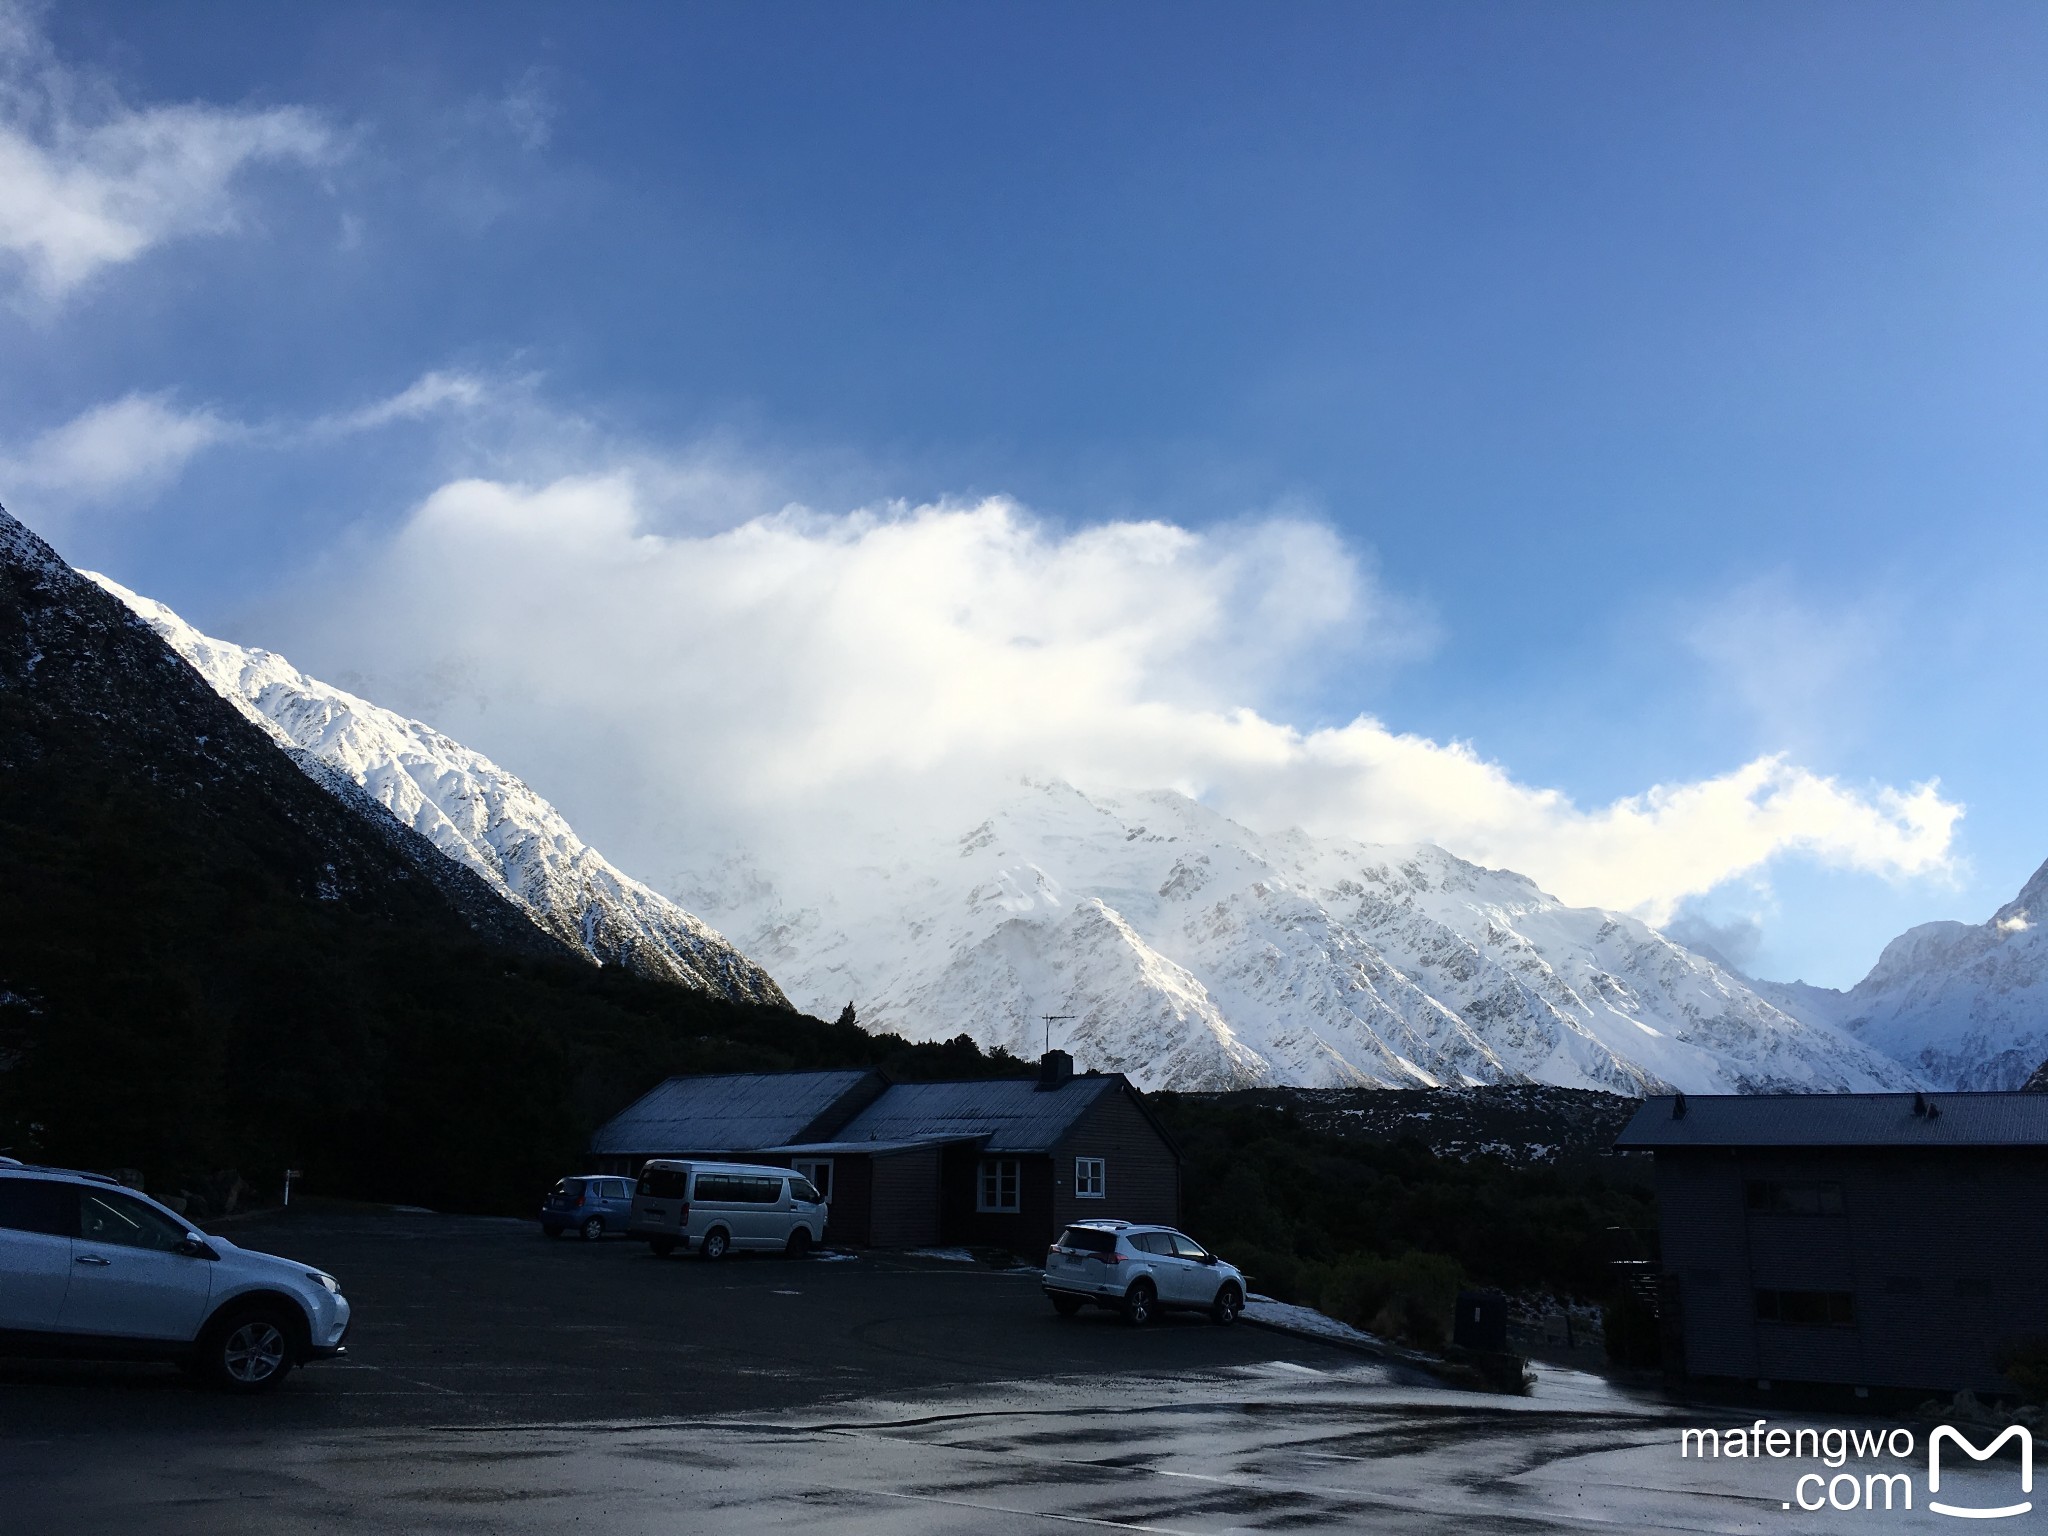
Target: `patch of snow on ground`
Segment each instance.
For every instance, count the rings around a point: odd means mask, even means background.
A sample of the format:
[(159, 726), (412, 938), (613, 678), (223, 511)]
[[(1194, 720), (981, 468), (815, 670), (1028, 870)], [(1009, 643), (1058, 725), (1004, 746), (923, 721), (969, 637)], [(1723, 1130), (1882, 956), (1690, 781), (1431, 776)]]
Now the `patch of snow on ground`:
[(1288, 1304), (1254, 1293), (1247, 1302), (1242, 1315), (1247, 1320), (1291, 1331), (1353, 1344), (1361, 1344), (1385, 1349), (1386, 1341), (1352, 1327), (1311, 1308)]
[(961, 1248), (921, 1248), (908, 1251), (910, 1256), (953, 1262), (973, 1264), (977, 1261), (971, 1253)]

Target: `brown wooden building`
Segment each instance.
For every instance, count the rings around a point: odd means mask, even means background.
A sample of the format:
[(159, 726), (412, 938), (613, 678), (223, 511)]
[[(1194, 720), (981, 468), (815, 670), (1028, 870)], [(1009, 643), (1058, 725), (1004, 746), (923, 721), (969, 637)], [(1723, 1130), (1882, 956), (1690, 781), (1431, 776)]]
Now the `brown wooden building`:
[(1661, 1303), (1667, 1372), (1702, 1385), (1800, 1383), (1924, 1392), (2013, 1393), (2002, 1371), (2001, 1349), (2048, 1333), (2048, 1093), (1894, 1093), (1649, 1097), (1616, 1142), (1619, 1149), (1654, 1152), (1661, 1230)]
[(827, 1241), (854, 1246), (910, 1247), (937, 1243), (983, 1245), (1033, 1253), (1068, 1222), (1093, 1216), (1174, 1225), (1180, 1210), (1180, 1154), (1139, 1093), (1122, 1074), (1074, 1074), (1066, 1052), (1048, 1052), (1037, 1078), (894, 1084), (873, 1072), (757, 1074), (669, 1079), (600, 1129), (590, 1145), (593, 1171), (635, 1174), (650, 1157), (713, 1158), (782, 1164), (803, 1171), (831, 1200)]

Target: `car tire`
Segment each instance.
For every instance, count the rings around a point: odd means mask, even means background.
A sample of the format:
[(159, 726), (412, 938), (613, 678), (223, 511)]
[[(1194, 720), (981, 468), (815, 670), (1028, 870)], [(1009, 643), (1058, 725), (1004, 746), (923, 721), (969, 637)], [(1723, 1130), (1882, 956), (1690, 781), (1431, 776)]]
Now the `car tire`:
[(659, 1238), (650, 1241), (649, 1246), (652, 1253), (656, 1258), (666, 1259), (672, 1255), (676, 1246), (675, 1240), (670, 1238)]
[(1226, 1283), (1220, 1289), (1210, 1310), (1211, 1320), (1219, 1326), (1232, 1326), (1245, 1306), (1243, 1297), (1236, 1284)]
[(1052, 1305), (1057, 1314), (1062, 1317), (1075, 1317), (1081, 1310), (1084, 1302), (1078, 1297), (1063, 1295), (1053, 1295), (1051, 1299)]
[(581, 1238), (588, 1242), (597, 1242), (604, 1234), (604, 1224), (602, 1216), (592, 1216), (582, 1224), (579, 1230)]
[(1152, 1323), (1158, 1315), (1158, 1305), (1156, 1288), (1150, 1280), (1141, 1279), (1133, 1283), (1126, 1295), (1123, 1307), (1125, 1320), (1134, 1327), (1145, 1327)]
[(721, 1260), (726, 1256), (730, 1248), (730, 1236), (724, 1228), (712, 1228), (703, 1238), (700, 1247), (700, 1255), (704, 1260), (714, 1262)]
[(272, 1389), (289, 1374), (295, 1363), (294, 1336), (300, 1324), (279, 1306), (258, 1306), (232, 1312), (211, 1326), (199, 1346), (198, 1359), (201, 1369), (219, 1385), (242, 1396)]
[(800, 1260), (808, 1257), (812, 1245), (808, 1229), (800, 1226), (792, 1231), (786, 1243), (785, 1252), (787, 1258)]

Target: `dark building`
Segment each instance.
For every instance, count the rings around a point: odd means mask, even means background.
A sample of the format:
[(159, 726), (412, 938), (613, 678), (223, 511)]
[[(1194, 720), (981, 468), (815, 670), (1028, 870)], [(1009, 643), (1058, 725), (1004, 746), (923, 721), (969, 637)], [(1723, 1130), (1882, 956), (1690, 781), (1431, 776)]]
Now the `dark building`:
[(2004, 1346), (2048, 1335), (2048, 1093), (1907, 1094), (1718, 1097), (1664, 1096), (1648, 1099), (1617, 1140), (1616, 1149), (1653, 1152), (1660, 1219), (1665, 1369), (1697, 1382), (1820, 1383), (1869, 1388), (2011, 1393), (1999, 1363)]
[(1061, 1225), (1087, 1215), (1173, 1224), (1180, 1214), (1180, 1160), (1177, 1148), (1131, 1083), (1120, 1074), (1073, 1074), (1069, 1056), (1048, 1052), (1038, 1078), (892, 1085), (878, 1073), (849, 1071), (670, 1078), (598, 1130), (591, 1142), (592, 1171), (635, 1174), (650, 1157), (715, 1158), (789, 1165), (806, 1174), (831, 1200), (827, 1241), (855, 1246), (912, 1246), (941, 1242), (997, 1246), (1028, 1253), (1044, 1246)]

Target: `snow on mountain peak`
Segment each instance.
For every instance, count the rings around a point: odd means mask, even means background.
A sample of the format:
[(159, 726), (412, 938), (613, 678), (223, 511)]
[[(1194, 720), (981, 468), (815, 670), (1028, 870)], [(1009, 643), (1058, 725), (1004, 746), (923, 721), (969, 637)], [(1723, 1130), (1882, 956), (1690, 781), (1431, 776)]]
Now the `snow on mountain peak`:
[(1906, 1063), (1936, 1087), (1961, 1090), (2018, 1089), (2048, 1057), (2048, 932), (2040, 920), (2048, 910), (2048, 864), (2042, 865), (2011, 901), (1980, 925), (1943, 920), (1917, 925), (1888, 943), (1869, 975), (1846, 992), (1826, 993), (1828, 1011), (1856, 1038)]
[(1028, 1057), (1050, 1040), (1090, 1066), (1127, 1072), (1145, 1086), (1190, 1089), (1261, 1083), (1410, 1086), (1531, 1080), (1636, 1093), (1671, 1085), (1694, 1091), (1841, 1090), (1912, 1086), (1912, 1075), (1824, 1023), (1802, 1023), (1759, 997), (1738, 978), (1624, 915), (1564, 907), (1520, 874), (1480, 868), (1431, 845), (1369, 845), (1294, 831), (1263, 837), (1170, 790), (1091, 796), (1060, 780), (1025, 780), (968, 832), (920, 843), (893, 838), (884, 854), (778, 878), (743, 860), (703, 876), (683, 896), (783, 975), (799, 1005), (815, 1011), (854, 996), (868, 1024), (926, 1040), (966, 1033)]
[(516, 776), (436, 730), (305, 675), (280, 656), (207, 637), (159, 602), (140, 596), (103, 575), (83, 572), (136, 613), (221, 695), (261, 728), (324, 786), (336, 774), (498, 888), (544, 930), (597, 961), (740, 1001), (788, 1005), (773, 978), (696, 917), (617, 869), (581, 841), (556, 809)]

